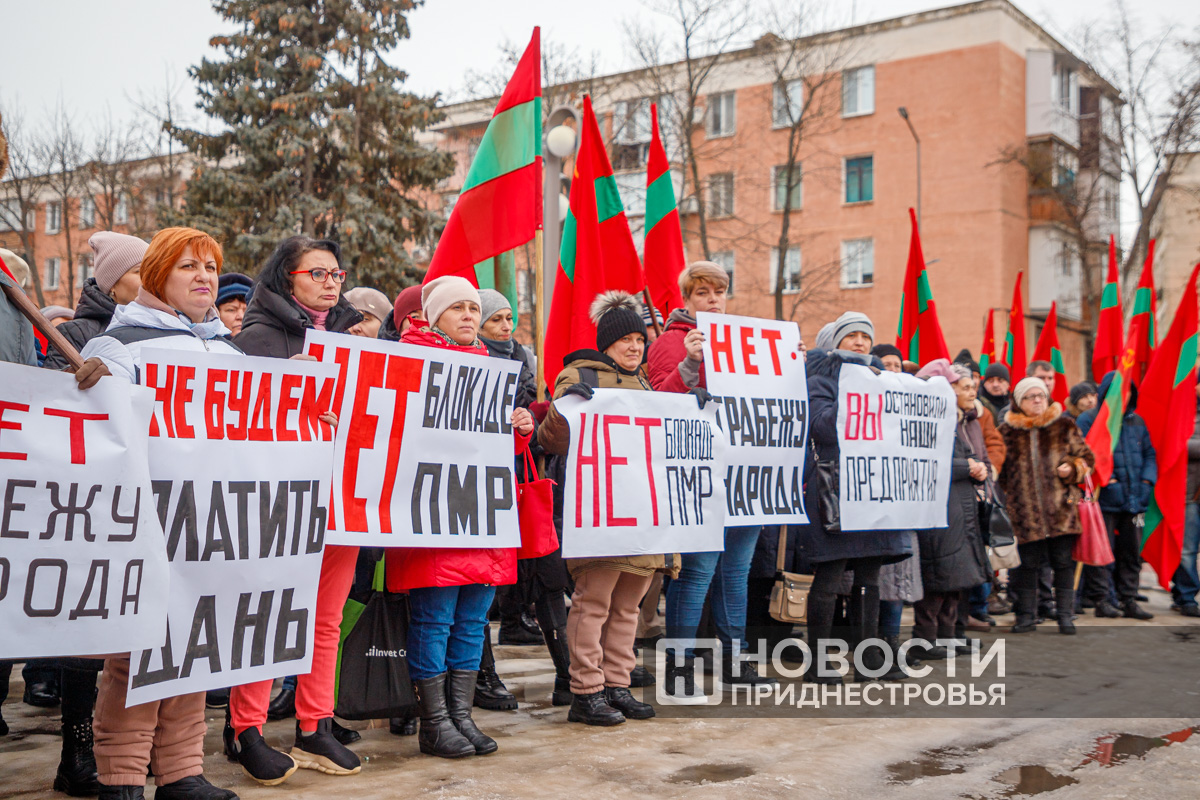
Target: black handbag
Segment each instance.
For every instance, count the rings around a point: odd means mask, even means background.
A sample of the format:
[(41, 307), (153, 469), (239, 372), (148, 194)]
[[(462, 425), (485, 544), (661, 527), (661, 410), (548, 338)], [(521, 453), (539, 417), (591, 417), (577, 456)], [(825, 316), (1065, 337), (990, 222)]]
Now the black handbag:
[(987, 545), (992, 548), (1007, 547), (1015, 544), (1015, 533), (1003, 497), (998, 488), (993, 485), (991, 495), (992, 499), (987, 504), (988, 508), (986, 513), (985, 528)]
[[(359, 615), (341, 641), (339, 657), (335, 715), (349, 720), (384, 719), (404, 715), (416, 702), (408, 668), (407, 652), (408, 609), (406, 596), (387, 592), (383, 587), (383, 561), (379, 560), (374, 582)], [(358, 601), (352, 598), (346, 602), (349, 609)], [(343, 629), (349, 620), (344, 618)]]
[(810, 478), (814, 483), (816, 489), (818, 510), (822, 525), (826, 533), (840, 533), (840, 466), (838, 460), (825, 460), (820, 458), (814, 445), (812, 449), (814, 468)]

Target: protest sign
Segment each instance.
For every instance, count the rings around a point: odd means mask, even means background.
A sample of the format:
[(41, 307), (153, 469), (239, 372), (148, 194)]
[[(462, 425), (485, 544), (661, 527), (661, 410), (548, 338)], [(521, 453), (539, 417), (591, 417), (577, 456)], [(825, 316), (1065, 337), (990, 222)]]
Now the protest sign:
[(798, 326), (792, 322), (702, 312), (697, 314), (697, 328), (706, 335), (703, 351), (707, 388), (718, 407), (718, 421), (728, 442), (726, 481), (728, 525), (747, 525), (801, 523), (808, 521), (803, 499), (803, 472), (808, 428), (808, 394)]
[(82, 391), (71, 374), (0, 362), (0, 492), (4, 493), (0, 516), (0, 658), (15, 658), (92, 655), (145, 647), (162, 640), (167, 611), (161, 601), (168, 589), (168, 571), (162, 531), (154, 514), (147, 460), (147, 428), (153, 397), (149, 391), (112, 378), (102, 379), (95, 387)]
[(514, 438), (511, 422), (520, 365), (513, 361), (456, 351), (308, 330), (305, 352), (340, 369), (331, 405), (341, 420), (336, 438), (334, 479), (328, 539), (331, 544), (414, 547), (519, 547), (520, 535), (515, 499)]
[(320, 419), (336, 384), (336, 367), (310, 362), (143, 347), (142, 352), (141, 382), (154, 391), (154, 412), (150, 422), (149, 461), (154, 503), (165, 538), (171, 576), (166, 633), (150, 648), (132, 653), (128, 701), (132, 705), (186, 693), (249, 683), (309, 671), (332, 468), (333, 431)]
[(713, 551), (723, 550), (725, 515), (725, 441), (717, 427), (715, 408), (699, 409), (693, 396), (598, 388), (590, 401), (567, 395), (554, 402), (570, 426), (571, 436), (564, 491), (563, 557), (587, 557)]
[(877, 374), (864, 365), (843, 364), (840, 371), (837, 428), (840, 451), (840, 510), (842, 531), (939, 528), (946, 526), (953, 448), (957, 417), (955, 392), (945, 379), (937, 376), (926, 381), (901, 373), (882, 372)]

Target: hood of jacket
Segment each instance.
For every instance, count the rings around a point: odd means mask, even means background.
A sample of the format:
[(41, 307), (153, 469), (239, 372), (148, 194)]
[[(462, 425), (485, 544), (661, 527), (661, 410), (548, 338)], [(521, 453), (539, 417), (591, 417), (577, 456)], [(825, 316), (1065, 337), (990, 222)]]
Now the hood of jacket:
[[(263, 324), (299, 337), (303, 338), (307, 329), (313, 327), (313, 319), (290, 296), (284, 297), (264, 285), (258, 285), (254, 292), (243, 320), (243, 330), (255, 324)], [(326, 320), (326, 330), (333, 332), (344, 332), (364, 318), (342, 295), (335, 306), (329, 310)]]
[(89, 278), (82, 288), (80, 299), (75, 311), (74, 320), (91, 319), (106, 325), (110, 321), (117, 306), (116, 302), (108, 295), (102, 292), (94, 278)]
[(619, 367), (613, 359), (600, 351), (585, 348), (569, 353), (564, 359), (564, 367), (587, 368), (595, 369), (599, 372), (606, 372), (626, 376), (637, 376), (641, 371), (641, 366), (632, 372)]
[[(1097, 414), (1101, 404), (1103, 404), (1104, 400), (1111, 385), (1117, 374), (1117, 371), (1109, 371), (1103, 378), (1098, 388), (1097, 395), (1098, 399), (1097, 406), (1092, 410), (1085, 412), (1093, 415)], [(1125, 416), (1136, 411), (1138, 395), (1138, 391), (1136, 385), (1130, 384), (1128, 397), (1124, 411)]]
[(685, 332), (693, 330), (698, 326), (695, 317), (689, 314), (683, 308), (679, 308), (672, 311), (668, 317), (667, 322), (664, 328), (664, 332), (670, 330), (681, 330)]
[(122, 327), (141, 327), (165, 330), (176, 330), (190, 333), (205, 340), (227, 335), (229, 331), (218, 317), (194, 324), (187, 323), (178, 315), (143, 305), (136, 300), (128, 304), (116, 306), (111, 321), (106, 330)]

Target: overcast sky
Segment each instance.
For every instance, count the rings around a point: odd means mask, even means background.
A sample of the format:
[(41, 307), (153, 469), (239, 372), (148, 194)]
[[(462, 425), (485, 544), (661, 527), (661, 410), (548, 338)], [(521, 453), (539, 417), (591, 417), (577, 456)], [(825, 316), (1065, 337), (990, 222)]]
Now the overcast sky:
[[(194, 106), (194, 94), (186, 74), (188, 67), (216, 52), (207, 47), (210, 36), (229, 30), (206, 0), (0, 0), (0, 17), (5, 20), (5, 44), (0, 49), (0, 104), (18, 104), (33, 123), (61, 96), (66, 106), (82, 123), (109, 110), (119, 119), (131, 117), (139, 94), (162, 86), (170, 74), (185, 88), (185, 103)], [(500, 59), (499, 45), (506, 40), (524, 45), (534, 24), (543, 26), (543, 41), (557, 41), (584, 54), (598, 52), (605, 73), (633, 66), (624, 55), (621, 21), (635, 17), (658, 19), (641, 0), (606, 0), (598, 5), (571, 0), (430, 0), (409, 16), (413, 38), (396, 49), (391, 61), (411, 75), (406, 88), (423, 93), (439, 92), (461, 96), (466, 72), (491, 69)], [(1021, 0), (1016, 5), (1053, 33), (1067, 38), (1107, 5), (1104, 0)], [(1181, 32), (1200, 26), (1200, 4), (1193, 0), (1135, 0), (1131, 5), (1148, 25), (1172, 24)], [(952, 4), (927, 0), (831, 0), (858, 24)]]

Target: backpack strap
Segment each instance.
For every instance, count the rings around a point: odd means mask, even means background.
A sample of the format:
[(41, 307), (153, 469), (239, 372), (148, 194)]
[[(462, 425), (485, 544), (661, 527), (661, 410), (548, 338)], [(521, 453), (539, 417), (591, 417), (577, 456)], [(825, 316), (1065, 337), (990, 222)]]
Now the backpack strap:
[(578, 370), (580, 375), (581, 381), (591, 388), (599, 388), (598, 375), (597, 371), (593, 368), (581, 367)]
[[(107, 330), (100, 335), (110, 337), (125, 345), (171, 336), (195, 336), (191, 332), (172, 329), (171, 330), (136, 326), (121, 326)], [(244, 354), (243, 350), (235, 344), (230, 336), (226, 335), (212, 337), (228, 345), (239, 353)]]

